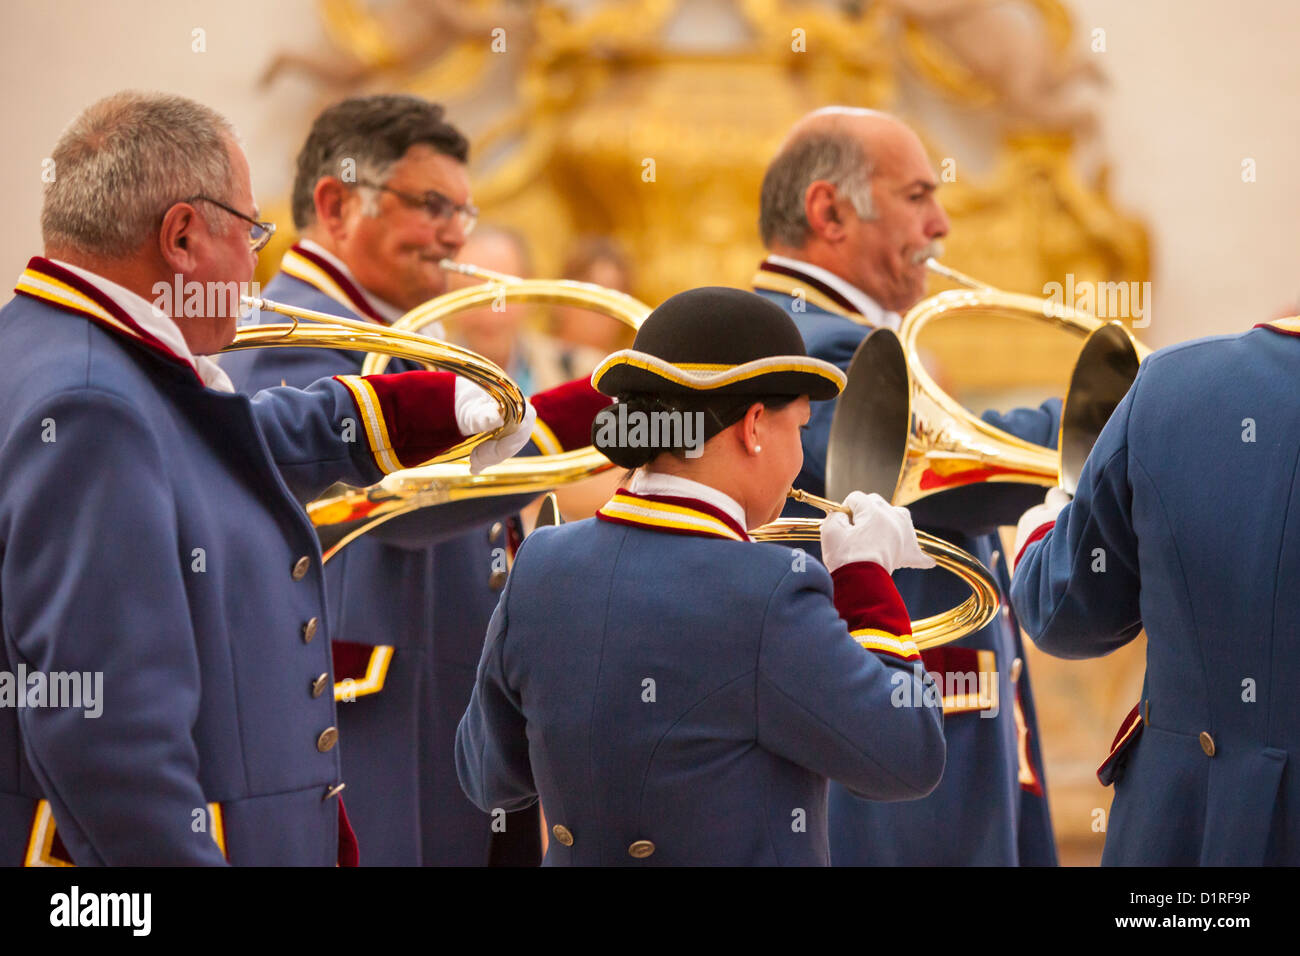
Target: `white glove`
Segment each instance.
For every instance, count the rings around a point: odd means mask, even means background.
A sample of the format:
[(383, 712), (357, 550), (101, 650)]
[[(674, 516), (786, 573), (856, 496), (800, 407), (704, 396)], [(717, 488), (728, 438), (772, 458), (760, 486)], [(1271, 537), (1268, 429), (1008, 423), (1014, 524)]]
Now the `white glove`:
[[(455, 411), (458, 429), (466, 437), (498, 428), (504, 423), (504, 417), (496, 401), (481, 387), (462, 377), (457, 377), (455, 389)], [(481, 443), (472, 450), (470, 456), (470, 474), (477, 474), (485, 468), (508, 460), (530, 440), (537, 414), (531, 404), (526, 401), (526, 412), (522, 421), (498, 437)]]
[(1055, 521), (1065, 505), (1072, 501), (1072, 495), (1059, 488), (1052, 488), (1047, 493), (1043, 504), (1034, 506), (1025, 512), (1017, 524), (1012, 565), (1012, 573), (1027, 540), (1033, 532), (1043, 525)]
[(466, 437), (500, 427), (504, 422), (504, 417), (497, 403), (488, 392), (468, 379), (457, 376), (455, 383), (454, 405), (457, 425), (461, 434)]
[(853, 492), (843, 501), (853, 512), (853, 522), (849, 522), (849, 516), (840, 512), (831, 513), (821, 524), (822, 559), (827, 569), (833, 571), (847, 564), (862, 561), (875, 562), (891, 574), (899, 568), (929, 569), (936, 566), (935, 560), (921, 551), (912, 523), (910, 512), (904, 507), (892, 507), (880, 495)]

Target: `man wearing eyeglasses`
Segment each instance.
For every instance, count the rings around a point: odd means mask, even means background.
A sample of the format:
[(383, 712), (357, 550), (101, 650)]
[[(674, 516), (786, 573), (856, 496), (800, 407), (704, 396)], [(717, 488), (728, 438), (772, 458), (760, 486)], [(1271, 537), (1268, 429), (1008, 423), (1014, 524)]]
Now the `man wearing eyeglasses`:
[[(434, 508), (389, 523), (349, 544), (326, 568), (337, 604), (334, 661), (350, 812), (368, 865), (441, 865), (536, 864), (541, 858), (536, 808), (513, 814), (483, 814), (464, 797), (453, 762), (455, 730), (469, 700), (486, 629), (506, 577), (506, 553), (516, 535), (513, 514), (528, 498), (491, 498)], [(456, 256), (476, 220), (467, 171), (468, 142), (444, 117), (442, 107), (411, 95), (378, 95), (348, 99), (328, 108), (316, 119), (297, 160), (292, 213), (301, 238), (284, 256), (280, 272), (265, 290), (266, 298), (309, 309), (386, 324), (447, 289), (440, 260)], [(250, 391), (281, 383), (304, 384), (325, 375), (358, 372), (362, 354), (329, 350), (278, 349), (233, 355), (224, 363), (238, 387)], [(558, 450), (589, 445), (591, 418), (608, 402), (584, 380), (532, 397), (533, 404)]]
[[(0, 377), (0, 865), (331, 865), (357, 862), (356, 844), (344, 808), (335, 704), (331, 694), (328, 595), (317, 538), (300, 504), (337, 480), (365, 486), (383, 477), (380, 450), (411, 466), (461, 441), (454, 405), (457, 377), (445, 372), (321, 379), (304, 388), (274, 388), (250, 398), (235, 394), (227, 375), (209, 358), (233, 339), (238, 306), (225, 295), (159, 306), (158, 290), (176, 286), (222, 287), (247, 283), (272, 225), (260, 222), (246, 159), (227, 120), (196, 102), (166, 94), (121, 93), (90, 106), (64, 133), (52, 154), (57, 175), (46, 188), (42, 216), (45, 255), (32, 258), (0, 315), (0, 353), (11, 357)], [(383, 421), (362, 414), (362, 407), (383, 409)], [(349, 421), (363, 435), (348, 441)]]

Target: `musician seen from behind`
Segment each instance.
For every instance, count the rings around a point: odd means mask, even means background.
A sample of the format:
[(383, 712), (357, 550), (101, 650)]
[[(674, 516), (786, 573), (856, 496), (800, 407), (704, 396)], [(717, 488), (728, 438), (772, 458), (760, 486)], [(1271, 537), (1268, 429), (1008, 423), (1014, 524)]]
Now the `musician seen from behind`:
[[(942, 718), (928, 675), (911, 667), (918, 657), (906, 610), (889, 576), (897, 567), (934, 567), (920, 550), (907, 511), (858, 492), (847, 498), (853, 516), (835, 513), (822, 523), (823, 564), (796, 549), (751, 541), (745, 530), (775, 519), (803, 460), (800, 436), (813, 404), (834, 398), (845, 382), (838, 368), (806, 355), (796, 327), (780, 309), (747, 291), (707, 287), (678, 294), (653, 310), (629, 349), (611, 354), (592, 374), (597, 389), (619, 400), (592, 427), (597, 446), (633, 475), (593, 519), (538, 530), (525, 540), (490, 625), (473, 695), (457, 733), (457, 764), (465, 793), (482, 809), (519, 809), (540, 799), (551, 827), (547, 865), (828, 865), (827, 779), (874, 800), (909, 800), (935, 787), (945, 763)], [(680, 428), (650, 431), (668, 444), (652, 444), (644, 426), (675, 421)], [(890, 696), (903, 686), (917, 706), (895, 706)]]
[(1146, 670), (1140, 699), (1120, 728), (1097, 776), (1114, 789), (1102, 865), (1243, 866), (1300, 864), (1300, 782), (1293, 761), (1300, 760), (1300, 715), (1291, 692), (1300, 676), (1300, 530), (1299, 409), (1294, 387), (1300, 364), (1300, 318), (1286, 318), (1238, 334), (1191, 341), (1161, 350), (1143, 360), (1134, 383), (1105, 426), (1082, 469), (1074, 499), (1057, 489), (1021, 519), (1011, 597), (1027, 633), (1042, 650), (1073, 659), (1100, 657), (1147, 633)]
[[(793, 127), (764, 175), (759, 226), (768, 254), (753, 281), (755, 292), (784, 309), (797, 325), (809, 354), (846, 370), (860, 342), (875, 328), (898, 329), (901, 315), (925, 294), (927, 257), (935, 254), (950, 225), (937, 197), (938, 182), (918, 136), (897, 118), (870, 110), (832, 107), (808, 115)], [(893, 804), (867, 803), (832, 783), (829, 826), (832, 861), (837, 865), (1051, 865), (1056, 861), (1032, 696), (1016, 621), (1006, 612), (987, 627), (957, 643), (923, 652), (924, 666), (942, 681), (949, 759), (942, 784), (926, 800)], [(966, 496), (969, 506), (955, 523), (923, 527), (979, 557), (993, 570), (1004, 592), (1009, 582), (994, 533), (998, 518), (982, 512), (978, 497)], [(815, 405), (809, 427), (803, 431), (804, 463), (797, 485), (816, 495), (824, 492), (830, 425), (836, 402)], [(961, 600), (955, 580), (903, 571), (896, 582), (908, 606), (917, 616), (937, 613)], [(1059, 426), (1060, 401), (1053, 399), (1038, 409), (1018, 409), (1004, 416), (988, 411), (983, 418), (1027, 440), (1054, 447)], [(790, 504), (787, 514), (807, 514), (807, 506)], [(988, 690), (957, 693), (973, 686)]]

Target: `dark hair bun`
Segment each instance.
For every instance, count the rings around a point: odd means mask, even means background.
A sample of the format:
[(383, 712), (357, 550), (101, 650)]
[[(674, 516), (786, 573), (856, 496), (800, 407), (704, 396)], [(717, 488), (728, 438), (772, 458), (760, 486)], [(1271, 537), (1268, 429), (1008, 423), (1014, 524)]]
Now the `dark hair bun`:
[(606, 407), (595, 416), (591, 430), (592, 444), (615, 464), (628, 469), (635, 469), (648, 464), (664, 452), (676, 450), (659, 445), (646, 443), (628, 444), (621, 423), (643, 416), (648, 420), (655, 412), (664, 412), (672, 410), (655, 396), (635, 394), (620, 396), (619, 401)]

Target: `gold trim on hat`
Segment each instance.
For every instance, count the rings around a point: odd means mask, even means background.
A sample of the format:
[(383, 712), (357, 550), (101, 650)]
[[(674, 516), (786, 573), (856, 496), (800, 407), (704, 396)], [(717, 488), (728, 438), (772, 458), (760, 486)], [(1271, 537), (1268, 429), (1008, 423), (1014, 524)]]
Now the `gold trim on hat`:
[(834, 384), (838, 393), (846, 385), (846, 376), (839, 368), (825, 361), (804, 356), (771, 356), (736, 365), (709, 363), (686, 363), (674, 364), (650, 354), (631, 349), (624, 349), (607, 356), (592, 373), (591, 385), (598, 390), (602, 378), (616, 367), (631, 367), (647, 371), (671, 382), (697, 390), (712, 390), (764, 375), (785, 372), (796, 372), (818, 376)]

